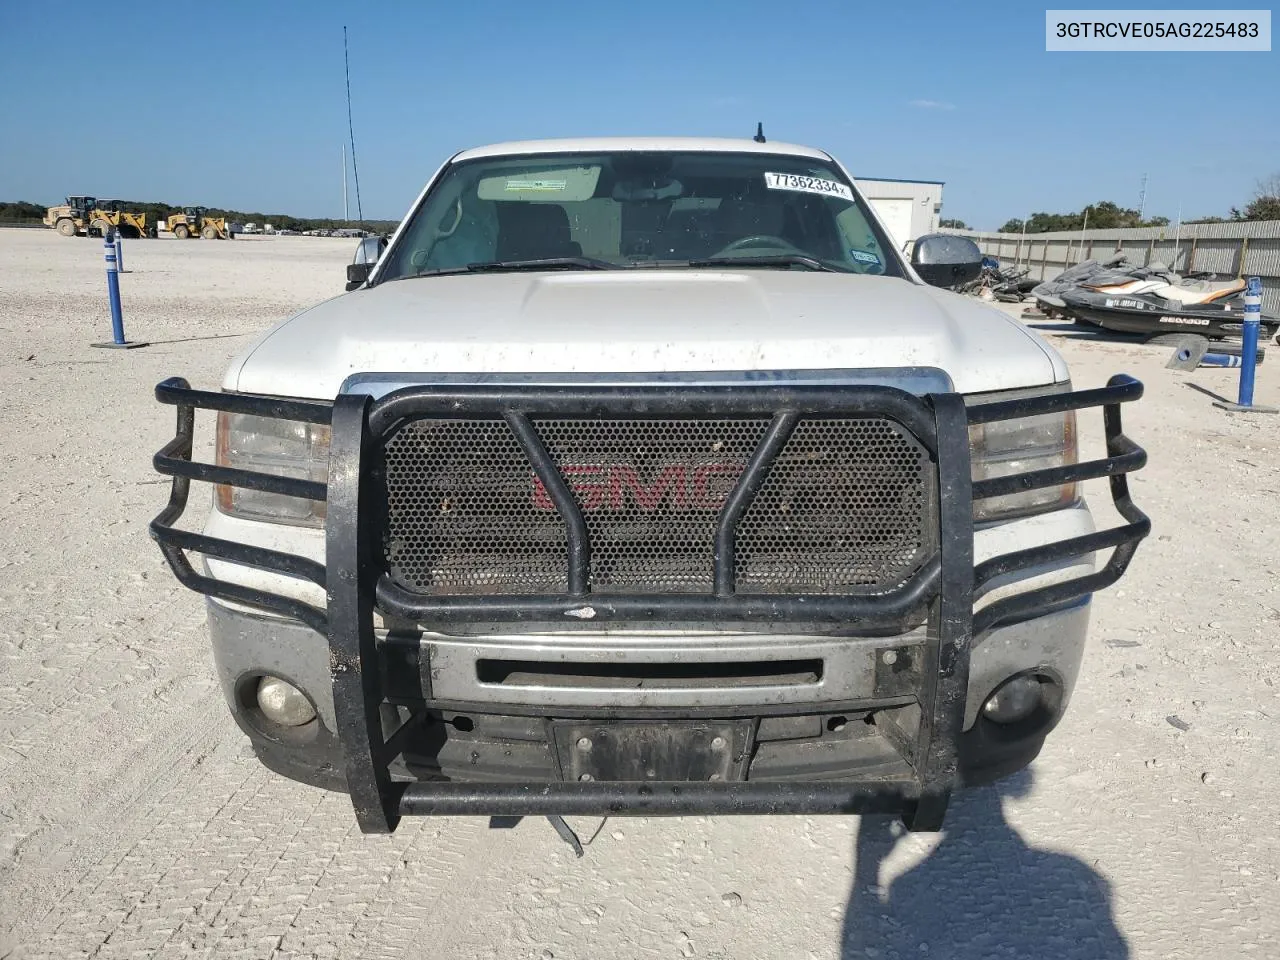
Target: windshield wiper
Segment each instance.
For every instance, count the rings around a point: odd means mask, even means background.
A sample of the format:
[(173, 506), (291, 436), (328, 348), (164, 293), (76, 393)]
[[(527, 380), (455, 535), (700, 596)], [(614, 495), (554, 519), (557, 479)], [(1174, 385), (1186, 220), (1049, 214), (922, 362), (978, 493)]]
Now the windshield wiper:
[(480, 262), (472, 263), (462, 266), (425, 269), (409, 276), (416, 277), (485, 272), (528, 271), (570, 269), (595, 270), (613, 269), (616, 265), (604, 260), (579, 256)]
[(842, 273), (850, 272), (833, 267), (811, 256), (800, 254), (772, 254), (766, 255), (742, 257), (730, 256), (721, 256), (690, 260), (684, 264), (689, 267), (731, 267), (736, 266), (759, 267), (774, 267), (803, 266), (813, 270)]
[(633, 263), (621, 264), (594, 258), (581, 256), (478, 262), (465, 265), (425, 269), (402, 277), (388, 277), (388, 281), (411, 278), (486, 272), (506, 272), (551, 270), (603, 270), (632, 269), (642, 267), (665, 268), (680, 266), (697, 268), (740, 267), (781, 267), (800, 266), (823, 272), (852, 273), (829, 265), (814, 257), (803, 254), (772, 254), (746, 257), (730, 256), (713, 257), (679, 261), (659, 261), (651, 263)]
[(616, 266), (608, 261), (582, 256), (562, 257), (484, 262), (468, 264), (466, 268), (469, 272), (494, 272), (524, 270), (565, 269), (589, 269), (593, 270), (610, 269)]

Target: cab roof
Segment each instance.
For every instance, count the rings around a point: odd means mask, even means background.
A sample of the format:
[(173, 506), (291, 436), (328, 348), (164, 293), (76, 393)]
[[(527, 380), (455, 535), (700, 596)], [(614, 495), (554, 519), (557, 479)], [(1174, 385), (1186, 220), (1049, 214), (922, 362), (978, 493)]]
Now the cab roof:
[(601, 137), (593, 138), (551, 139), (507, 142), (473, 148), (461, 152), (452, 158), (454, 162), (483, 158), (554, 153), (585, 153), (631, 151), (658, 152), (694, 151), (788, 155), (828, 161), (833, 159), (826, 152), (805, 146), (775, 141), (760, 143), (749, 139), (678, 137)]

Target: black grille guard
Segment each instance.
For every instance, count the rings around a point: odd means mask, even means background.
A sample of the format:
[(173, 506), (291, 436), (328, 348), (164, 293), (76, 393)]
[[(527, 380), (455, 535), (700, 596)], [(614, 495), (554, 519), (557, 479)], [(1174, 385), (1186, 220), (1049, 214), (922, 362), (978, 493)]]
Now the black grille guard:
[[(1147, 453), (1122, 432), (1121, 404), (1142, 397), (1142, 383), (1120, 374), (1102, 388), (966, 406), (960, 394), (917, 395), (880, 386), (554, 387), (425, 386), (404, 388), (379, 399), (345, 393), (333, 404), (191, 389), (181, 377), (165, 380), (155, 388), (158, 401), (177, 407), (177, 435), (154, 456), (154, 469), (173, 478), (168, 504), (148, 528), (180, 582), (199, 593), (302, 621), (328, 637), (338, 738), (344, 750), (347, 782), (360, 826), (365, 832), (389, 832), (404, 814), (463, 814), (900, 813), (914, 829), (938, 829), (956, 776), (956, 743), (963, 721), (971, 646), (998, 624), (1075, 601), (1119, 580), (1151, 523), (1131, 499), (1126, 474), (1145, 465)], [(507, 784), (393, 780), (389, 768), (423, 717), (418, 713), (396, 727), (386, 719), (383, 664), (373, 614), (436, 625), (562, 621), (589, 607), (591, 624), (614, 621), (842, 623), (885, 632), (927, 618), (919, 735), (911, 750), (915, 782), (846, 781), (697, 783), (567, 782)], [(934, 554), (895, 590), (813, 595), (735, 593), (735, 528), (795, 425), (806, 416), (879, 417), (897, 422), (929, 452), (936, 475), (936, 541)], [(378, 479), (379, 448), (406, 420), (432, 418), (502, 419), (509, 426), (567, 528), (567, 592), (556, 596), (434, 595), (411, 592), (391, 579), (379, 543), (386, 520)], [(708, 593), (610, 594), (590, 590), (588, 527), (571, 491), (531, 424), (533, 417), (567, 415), (578, 417), (768, 417), (770, 427), (725, 500), (714, 532), (714, 588)], [(1124, 525), (973, 563), (973, 500), (1108, 476), (1113, 501)], [(326, 563), (179, 529), (193, 479), (327, 502)], [(193, 461), (194, 416), (197, 408), (332, 426), (328, 484)], [(1108, 455), (1101, 459), (972, 482), (968, 426), (1102, 406)], [(311, 582), (326, 590), (326, 608), (198, 573), (186, 551)], [(1111, 549), (1109, 560), (1094, 572), (997, 599), (975, 612), (975, 602), (1011, 574)]]

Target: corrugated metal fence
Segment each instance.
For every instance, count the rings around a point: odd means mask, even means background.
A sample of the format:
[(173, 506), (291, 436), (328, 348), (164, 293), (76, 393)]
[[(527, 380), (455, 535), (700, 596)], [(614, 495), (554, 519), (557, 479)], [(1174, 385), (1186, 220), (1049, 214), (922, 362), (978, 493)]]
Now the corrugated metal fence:
[(1209, 272), (1227, 276), (1258, 276), (1263, 279), (1263, 312), (1280, 315), (1280, 221), (1252, 221), (1227, 223), (1185, 224), (1175, 231), (1174, 226), (1122, 229), (1111, 229), (1019, 235), (968, 231), (949, 231), (972, 237), (986, 254), (997, 257), (1004, 266), (1027, 265), (1033, 278), (1051, 279), (1067, 268), (1088, 259), (1104, 260), (1123, 252), (1131, 262), (1143, 266), (1159, 260), (1180, 273)]

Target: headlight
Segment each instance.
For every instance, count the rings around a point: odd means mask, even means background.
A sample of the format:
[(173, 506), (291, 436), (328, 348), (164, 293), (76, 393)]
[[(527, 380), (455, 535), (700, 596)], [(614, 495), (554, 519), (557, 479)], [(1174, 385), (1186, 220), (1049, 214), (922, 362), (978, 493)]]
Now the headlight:
[[(305, 479), (323, 483), (327, 481), (330, 426), (224, 412), (218, 414), (216, 439), (217, 464), (285, 477)], [(250, 519), (305, 526), (323, 526), (326, 503), (220, 484), (215, 487), (215, 504), (223, 514)]]
[[(981, 480), (1076, 463), (1078, 454), (1075, 411), (974, 425), (969, 428), (973, 481)], [(1077, 484), (1072, 483), (1020, 492), (974, 501), (974, 522), (989, 522), (1044, 512), (1072, 504), (1078, 499)], [(1009, 394), (982, 397), (986, 400), (1007, 399)]]

